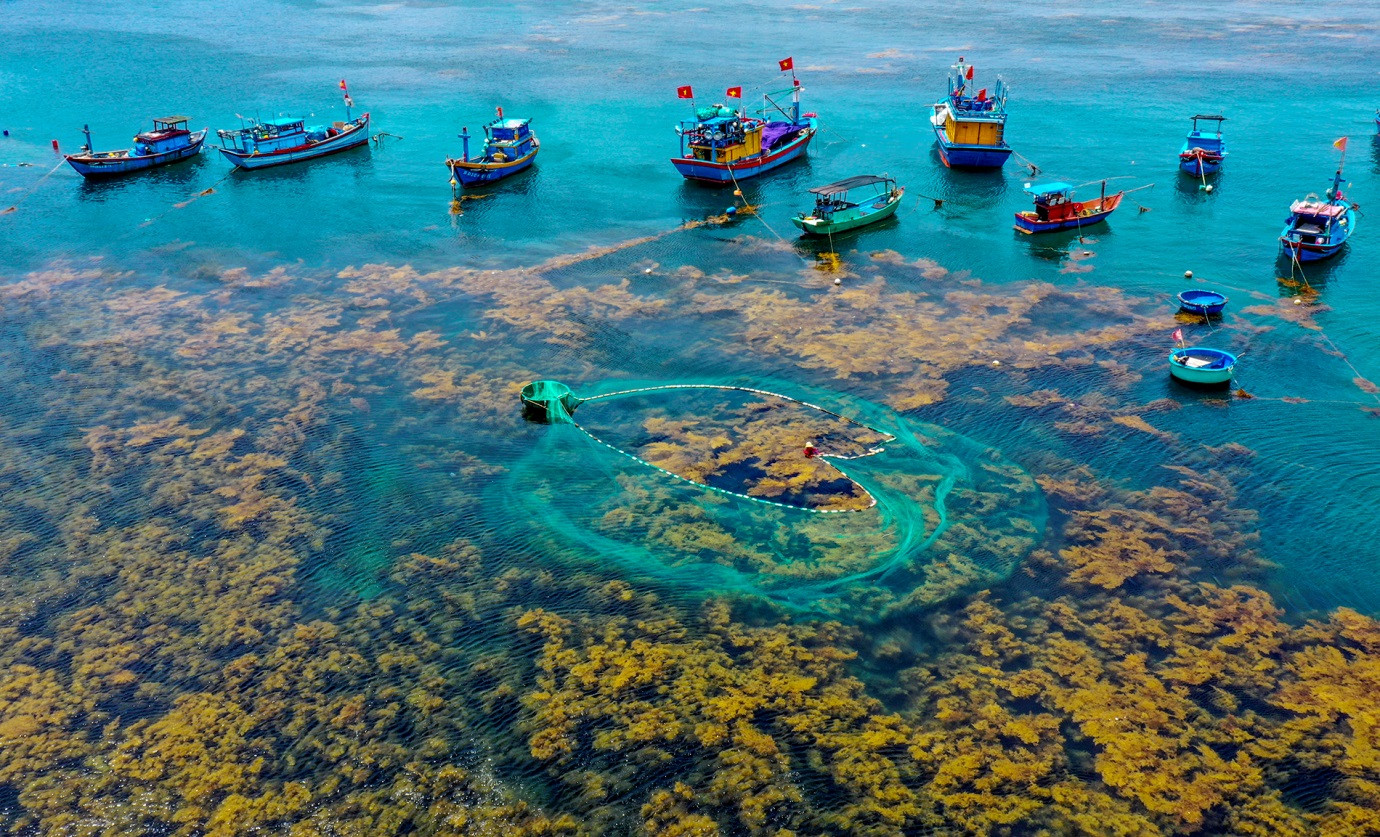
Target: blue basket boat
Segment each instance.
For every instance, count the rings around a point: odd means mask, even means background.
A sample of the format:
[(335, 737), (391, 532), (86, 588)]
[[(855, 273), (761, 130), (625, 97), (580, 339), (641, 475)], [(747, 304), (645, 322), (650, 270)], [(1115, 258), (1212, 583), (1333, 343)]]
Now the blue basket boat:
[[(728, 184), (757, 176), (804, 157), (817, 129), (815, 113), (800, 113), (800, 80), (793, 78), (791, 88), (763, 94), (763, 105), (757, 116), (749, 116), (745, 107), (740, 112), (722, 104), (696, 108), (696, 119), (682, 121), (676, 128), (681, 140), (680, 156), (671, 159), (672, 164), (685, 179), (716, 184)], [(783, 107), (776, 99), (791, 93), (790, 107)]]
[(974, 69), (961, 58), (950, 70), (948, 95), (944, 100), (933, 105), (931, 121), (941, 159), (946, 167), (969, 169), (993, 169), (1002, 167), (1014, 150), (1005, 142), (1007, 87), (1002, 79), (998, 77), (990, 95), (986, 87), (973, 91)]
[(469, 186), (494, 182), (526, 170), (532, 165), (540, 148), (540, 143), (530, 129), (530, 119), (504, 118), (502, 108), (497, 109), (498, 118), (483, 126), (485, 140), (482, 155), (474, 158), (469, 155), (470, 134), (465, 127), (459, 136), (463, 142), (462, 157), (446, 159), (446, 165), (450, 170), (453, 183)]
[(1188, 383), (1202, 385), (1222, 385), (1230, 382), (1237, 359), (1235, 355), (1225, 351), (1206, 347), (1175, 348), (1168, 355), (1170, 373), (1174, 378)]
[(252, 170), (299, 162), (337, 153), (368, 144), (370, 115), (366, 112), (361, 117), (334, 122), (332, 126), (305, 127), (303, 119), (285, 118), (257, 121), (237, 130), (217, 130), (222, 146), (218, 150), (237, 167)]
[(206, 128), (192, 133), (188, 128), (189, 119), (180, 115), (153, 120), (153, 130), (135, 135), (133, 147), (114, 151), (94, 151), (89, 126), (83, 128), (86, 140), (82, 153), (65, 156), (66, 161), (84, 177), (94, 179), (128, 174), (189, 159), (200, 153), (207, 132)]
[(1227, 304), (1228, 298), (1222, 294), (1212, 291), (1200, 289), (1189, 289), (1176, 295), (1182, 310), (1205, 316), (1219, 316)]
[[(1220, 115), (1209, 115), (1199, 114), (1192, 117), (1192, 128), (1187, 135), (1179, 156), (1181, 170), (1196, 177), (1201, 177), (1218, 172), (1226, 155), (1226, 146), (1220, 125), (1226, 118)], [(1200, 129), (1199, 120), (1214, 124)]]

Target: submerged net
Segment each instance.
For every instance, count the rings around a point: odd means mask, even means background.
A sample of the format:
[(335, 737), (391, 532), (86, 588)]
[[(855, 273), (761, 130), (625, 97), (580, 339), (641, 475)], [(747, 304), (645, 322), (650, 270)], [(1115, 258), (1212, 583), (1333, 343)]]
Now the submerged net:
[(910, 421), (879, 405), (853, 400), (827, 409), (814, 402), (839, 403), (840, 396), (796, 398), (759, 387), (712, 383), (647, 384), (578, 396), (558, 381), (537, 381), (524, 388), (521, 399), (528, 417), (546, 423), (533, 450), (514, 466), (501, 485), (503, 507), (523, 511), (542, 523), (533, 548), (576, 562), (614, 563), (628, 575), (667, 582), (691, 591), (749, 593), (811, 610), (882, 616), (894, 610), (928, 605), (1006, 579), (1043, 533), (1045, 507), (1033, 478), (994, 449), (937, 427)]

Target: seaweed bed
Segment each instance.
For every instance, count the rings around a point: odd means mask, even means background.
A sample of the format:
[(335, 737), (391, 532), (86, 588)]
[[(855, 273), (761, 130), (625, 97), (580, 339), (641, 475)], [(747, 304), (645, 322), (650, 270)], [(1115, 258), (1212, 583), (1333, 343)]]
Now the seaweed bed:
[[(199, 277), (146, 278), (92, 263), (61, 265), (0, 285), (0, 492), (0, 824), (16, 833), (569, 834), (1380, 834), (1380, 623), (1356, 611), (1287, 615), (1265, 589), (1270, 568), (1235, 486), (1253, 454), (1240, 446), (1207, 447), (1162, 427), (1181, 403), (1139, 399), (1134, 359), (1160, 325), (1147, 302), (1104, 287), (1034, 283), (991, 285), (892, 253), (852, 254), (840, 288), (772, 243), (740, 235), (720, 267), (685, 265), (665, 239), (648, 239), (505, 271), (365, 265), (322, 277), (288, 266), (261, 275), (210, 265)], [(526, 481), (553, 434), (518, 418), (514, 393), (525, 382), (709, 377), (786, 376), (937, 421), (964, 376), (981, 376), (980, 410), (1031, 424), (1031, 444), (999, 461), (974, 447), (968, 465), (994, 488), (955, 489), (943, 538), (897, 575), (797, 600), (745, 586), (717, 586), (616, 560), (546, 525), (520, 497), (575, 496), (597, 476), (609, 505), (581, 502), (583, 525), (645, 555), (710, 554), (758, 580), (805, 573), (768, 534), (718, 526), (699, 492), (649, 484), (627, 470)], [(649, 457), (705, 480), (730, 464), (687, 454), (708, 429), (661, 413), (624, 429)], [(743, 432), (758, 492), (787, 492), (800, 469), (763, 476), (807, 430)], [(1134, 482), (1070, 451), (1089, 437), (1151, 446), (1159, 459)], [(849, 550), (821, 556), (807, 571), (829, 579), (882, 548), (863, 531)], [(1242, 314), (1259, 328), (1293, 311), (1281, 302)], [(934, 485), (919, 475), (892, 488), (921, 496)], [(730, 410), (723, 426), (751, 429)]]

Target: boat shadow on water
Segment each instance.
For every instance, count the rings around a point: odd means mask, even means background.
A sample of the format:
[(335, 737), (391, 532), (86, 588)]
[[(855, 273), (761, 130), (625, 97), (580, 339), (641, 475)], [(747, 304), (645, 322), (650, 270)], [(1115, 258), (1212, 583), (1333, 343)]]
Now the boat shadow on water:
[[(842, 244), (854, 245), (860, 236), (894, 229), (900, 225), (899, 214), (894, 214), (884, 219), (865, 226), (834, 233), (830, 236), (812, 235), (802, 233), (790, 241), (800, 255), (807, 259), (816, 259), (826, 253), (838, 253)], [(869, 247), (868, 251), (877, 249)]]
[(103, 202), (112, 198), (152, 188), (169, 187), (185, 190), (194, 190), (205, 180), (208, 173), (215, 173), (208, 165), (207, 156), (204, 152), (186, 160), (170, 165), (140, 171), (130, 176), (99, 178), (82, 178), (77, 195), (80, 201)]
[(284, 183), (303, 182), (318, 172), (326, 172), (336, 176), (348, 173), (357, 177), (370, 175), (374, 170), (372, 150), (365, 144), (297, 164), (276, 166), (258, 169), (232, 167), (229, 173), (232, 181), (242, 184), (253, 183)]
[(1335, 277), (1340, 274), (1340, 269), (1350, 258), (1351, 247), (1349, 242), (1344, 244), (1335, 256), (1322, 260), (1296, 263), (1282, 247), (1278, 247), (1275, 265), (1275, 276), (1280, 296), (1286, 298), (1304, 295), (1325, 289)]
[[(1179, 170), (1174, 174), (1174, 195), (1177, 202), (1184, 206), (1194, 206), (1204, 204), (1220, 191), (1226, 179), (1226, 174), (1225, 170), (1206, 175), (1205, 179)], [(1204, 185), (1211, 188), (1211, 192), (1204, 188)]]

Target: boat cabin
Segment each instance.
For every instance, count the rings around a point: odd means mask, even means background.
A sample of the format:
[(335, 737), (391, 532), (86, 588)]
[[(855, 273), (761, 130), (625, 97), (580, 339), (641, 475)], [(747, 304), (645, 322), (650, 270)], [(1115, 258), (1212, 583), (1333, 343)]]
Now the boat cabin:
[[(812, 214), (815, 218), (828, 219), (836, 212), (857, 207), (862, 204), (884, 203), (896, 187), (895, 181), (888, 177), (872, 175), (860, 175), (823, 186), (810, 189), (810, 193), (816, 195), (816, 202)], [(869, 190), (865, 197), (854, 196), (853, 191), (878, 185), (880, 189)]]
[(1330, 243), (1334, 232), (1340, 232), (1343, 239), (1347, 230), (1334, 230), (1334, 224), (1344, 228), (1347, 223), (1347, 206), (1343, 204), (1306, 201), (1295, 201), (1290, 208), (1291, 215), (1289, 237), (1302, 243), (1326, 245)]
[[(741, 116), (725, 106), (716, 105), (711, 108), (700, 109), (696, 120), (683, 122), (678, 130), (682, 136), (682, 155), (709, 162), (731, 163), (760, 154), (763, 149), (763, 131), (766, 123), (761, 120)], [(715, 115), (705, 117), (700, 115), (705, 111), (712, 111)]]
[(989, 94), (988, 88), (972, 89), (974, 85), (966, 76), (966, 65), (961, 63), (953, 68), (949, 78), (949, 94), (945, 102), (946, 108), (944, 128), (947, 139), (951, 144), (982, 146), (1002, 146), (1004, 142), (1004, 125), (1007, 115), (1005, 109), (1007, 94), (1005, 82), (999, 78)]
[[(522, 157), (530, 152), (535, 142), (535, 138), (530, 129), (530, 119), (506, 118), (500, 117), (484, 126), (486, 136), (485, 147), (485, 158), (495, 162), (504, 162)], [(466, 159), (468, 159), (468, 137), (466, 137)]]
[(134, 154), (138, 155), (159, 154), (189, 145), (190, 132), (188, 128), (189, 118), (184, 116), (173, 116), (154, 120), (154, 130), (140, 133), (134, 138), (135, 144)]
[(1024, 191), (1034, 196), (1035, 212), (1038, 221), (1048, 221), (1059, 220), (1074, 215), (1073, 206), (1072, 191), (1074, 187), (1069, 184), (1061, 182), (1052, 182), (1043, 184), (1027, 185)]
[[(1199, 148), (1211, 152), (1222, 152), (1224, 145), (1221, 124), (1226, 118), (1220, 115), (1209, 115), (1199, 114), (1192, 117), (1192, 128), (1186, 138), (1186, 148)], [(1198, 126), (1200, 121), (1206, 124), (1202, 127)]]
[[(257, 153), (263, 154), (301, 146), (307, 143), (309, 138), (302, 119), (287, 117), (257, 122), (236, 130), (218, 130), (217, 134), (221, 139), (223, 147), (246, 154)], [(320, 135), (318, 139), (324, 139), (338, 131), (334, 129), (317, 129), (312, 131)]]

